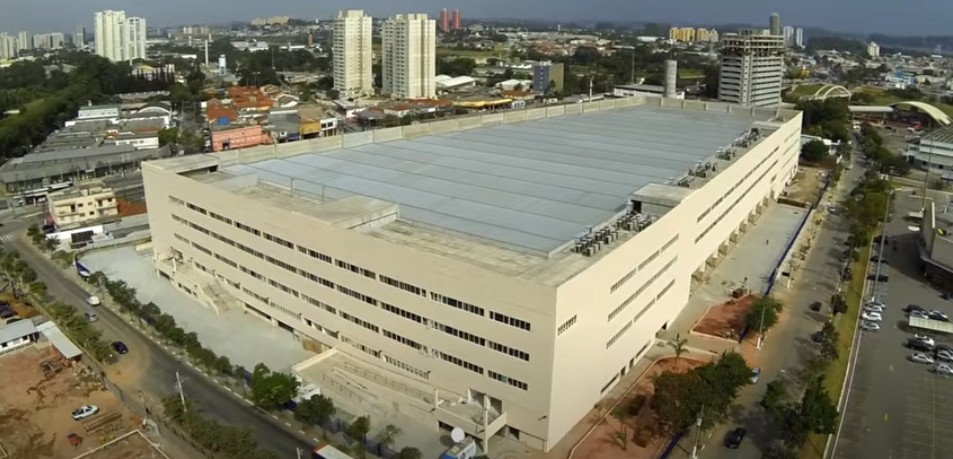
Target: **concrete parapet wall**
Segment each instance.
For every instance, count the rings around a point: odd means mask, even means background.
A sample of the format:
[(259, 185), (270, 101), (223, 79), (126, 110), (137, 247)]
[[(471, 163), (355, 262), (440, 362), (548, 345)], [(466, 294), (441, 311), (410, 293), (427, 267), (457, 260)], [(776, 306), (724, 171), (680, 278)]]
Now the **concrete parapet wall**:
[(567, 106), (556, 106), (552, 107), (546, 107), (545, 112), (546, 110), (546, 117), (555, 117), (562, 116), (566, 113), (565, 108)]
[(403, 136), (403, 132), (402, 127), (396, 127), (392, 128), (388, 128), (371, 131), (373, 134), (373, 143), (382, 143), (391, 141), (400, 140)]
[(526, 120), (527, 111), (523, 110), (513, 111), (505, 112), (503, 118), (504, 116), (504, 123), (508, 124), (511, 123), (521, 122)]
[(343, 136), (343, 148), (351, 148), (363, 145), (372, 144), (374, 141), (373, 131), (364, 131), (366, 132), (355, 133)]
[(563, 115), (579, 115), (583, 113), (583, 103), (576, 103), (578, 104), (567, 105), (563, 106)]
[(458, 120), (458, 125), (460, 130), (468, 130), (480, 127), (482, 124), (481, 117), (477, 116), (471, 117), (463, 117)]
[(489, 126), (503, 124), (504, 122), (504, 118), (503, 114), (490, 114), (488, 115), (483, 115), (479, 118), (481, 118), (481, 122), (483, 126)]
[(547, 108), (535, 108), (533, 109), (529, 109), (524, 111), (526, 120), (534, 120), (544, 118), (547, 116)]

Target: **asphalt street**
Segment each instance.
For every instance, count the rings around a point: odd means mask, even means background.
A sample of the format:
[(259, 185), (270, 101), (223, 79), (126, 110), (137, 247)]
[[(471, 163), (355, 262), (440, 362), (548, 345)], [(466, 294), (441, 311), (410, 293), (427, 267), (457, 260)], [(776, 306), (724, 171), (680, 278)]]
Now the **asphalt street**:
[[(762, 457), (761, 451), (777, 437), (766, 412), (758, 404), (762, 398), (769, 382), (776, 379), (786, 380), (791, 388), (797, 383), (797, 377), (809, 357), (818, 351), (810, 339), (810, 335), (820, 330), (828, 316), (829, 309), (823, 309), (819, 312), (811, 311), (809, 306), (816, 301), (828, 306), (831, 295), (836, 291), (838, 273), (842, 265), (839, 260), (847, 234), (846, 223), (842, 216), (828, 214), (822, 223), (805, 262), (798, 271), (790, 289), (780, 285), (775, 288), (775, 294), (784, 301), (788, 310), (788, 319), (771, 330), (766, 338), (761, 357), (762, 374), (758, 383), (744, 388), (736, 401), (737, 408), (732, 414), (730, 423), (714, 429), (712, 436), (700, 457), (704, 459), (756, 459)], [(831, 198), (822, 202), (838, 203), (845, 198), (865, 170), (856, 161), (854, 167), (843, 173), (839, 187), (830, 194)], [(722, 442), (730, 430), (739, 426), (744, 427), (748, 432), (748, 436), (738, 450), (726, 449)]]
[[(878, 285), (875, 294), (887, 305), (881, 330), (877, 332), (863, 332), (847, 405), (844, 411), (842, 429), (832, 456), (836, 459), (886, 458), (897, 459), (939, 459), (953, 456), (953, 396), (953, 379), (934, 374), (930, 366), (910, 362), (908, 357), (913, 353), (903, 345), (915, 332), (905, 327), (906, 318), (901, 309), (912, 303), (930, 309), (939, 309), (953, 316), (953, 302), (941, 299), (940, 292), (923, 281), (916, 247), (917, 233), (910, 230), (911, 223), (903, 218), (910, 212), (919, 210), (922, 202), (908, 191), (897, 191), (894, 213), (884, 232), (897, 243), (884, 250), (890, 266), (881, 272), (889, 274), (889, 282)], [(936, 336), (937, 342), (953, 343), (951, 337)]]
[[(268, 415), (250, 406), (238, 397), (229, 393), (200, 373), (183, 364), (108, 309), (103, 307), (93, 308), (87, 305), (87, 291), (66, 277), (62, 271), (29, 247), (27, 241), (21, 238), (11, 238), (6, 245), (20, 252), (22, 258), (37, 272), (39, 279), (47, 284), (50, 296), (78, 307), (82, 311), (96, 312), (100, 319), (93, 325), (101, 330), (105, 339), (123, 341), (130, 350), (129, 354), (122, 356), (120, 362), (110, 368), (109, 376), (124, 373), (140, 375), (135, 381), (125, 382), (126, 378), (109, 378), (127, 394), (136, 394), (142, 390), (150, 404), (175, 393), (174, 386), (175, 375), (178, 371), (183, 379), (184, 392), (205, 415), (231, 425), (251, 429), (261, 447), (272, 450), (286, 457), (294, 457), (297, 448), (309, 449), (310, 440), (291, 432)], [(23, 233), (29, 223), (20, 222), (2, 227), (2, 234)]]

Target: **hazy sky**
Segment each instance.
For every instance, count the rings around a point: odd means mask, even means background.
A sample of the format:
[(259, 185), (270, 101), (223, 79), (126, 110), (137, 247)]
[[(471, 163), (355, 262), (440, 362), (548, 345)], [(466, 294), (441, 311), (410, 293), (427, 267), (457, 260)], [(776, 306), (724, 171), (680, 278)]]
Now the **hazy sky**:
[(877, 32), (911, 35), (952, 34), (953, 0), (798, 0), (458, 0), (114, 0), (0, 0), (0, 31), (71, 31), (79, 24), (91, 26), (93, 12), (105, 9), (124, 9), (128, 15), (145, 17), (150, 25), (166, 26), (188, 23), (212, 23), (248, 19), (260, 16), (287, 15), (296, 17), (329, 19), (337, 10), (344, 8), (361, 8), (378, 17), (399, 12), (434, 12), (442, 8), (460, 8), (464, 17), (494, 17), (543, 18), (557, 21), (580, 20), (630, 20), (639, 22), (702, 23), (766, 23), (771, 12), (780, 12), (783, 25), (812, 26), (851, 32)]

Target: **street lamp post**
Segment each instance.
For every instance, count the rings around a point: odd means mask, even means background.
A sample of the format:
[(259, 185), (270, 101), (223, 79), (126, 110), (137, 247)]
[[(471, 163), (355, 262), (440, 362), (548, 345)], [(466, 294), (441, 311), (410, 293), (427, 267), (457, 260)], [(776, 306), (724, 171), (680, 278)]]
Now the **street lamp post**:
[(696, 436), (692, 450), (691, 459), (698, 459), (698, 448), (700, 440), (703, 419), (704, 413), (704, 405), (702, 405), (701, 410), (696, 420)]
[(756, 347), (759, 351), (762, 347), (764, 339), (763, 337), (764, 331), (765, 311), (766, 307), (763, 304), (761, 308), (760, 321), (758, 339)]

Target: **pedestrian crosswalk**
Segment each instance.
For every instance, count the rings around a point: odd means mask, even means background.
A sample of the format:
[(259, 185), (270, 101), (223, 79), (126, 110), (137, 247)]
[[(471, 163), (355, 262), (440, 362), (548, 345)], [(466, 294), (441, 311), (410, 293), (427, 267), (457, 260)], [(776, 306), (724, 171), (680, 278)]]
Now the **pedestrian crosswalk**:
[(15, 234), (9, 233), (7, 234), (0, 235), (0, 242), (7, 242), (12, 240), (15, 238)]

